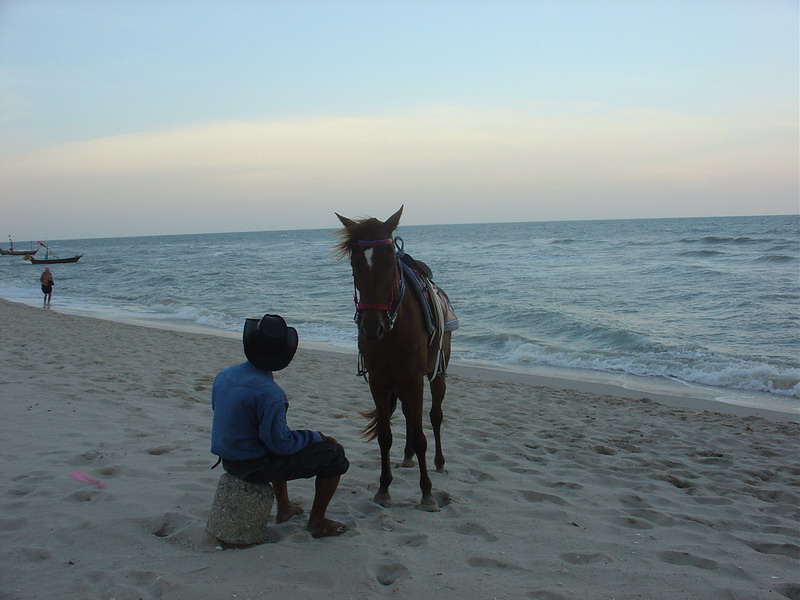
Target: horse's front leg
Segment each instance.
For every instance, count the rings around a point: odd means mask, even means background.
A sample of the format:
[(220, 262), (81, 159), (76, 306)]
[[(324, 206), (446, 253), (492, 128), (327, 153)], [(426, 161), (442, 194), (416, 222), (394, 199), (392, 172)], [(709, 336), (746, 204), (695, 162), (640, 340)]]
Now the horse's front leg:
[(375, 502), (382, 506), (387, 507), (391, 506), (391, 497), (389, 491), (389, 487), (393, 479), (390, 461), (390, 452), (393, 439), (391, 429), (391, 416), (396, 406), (397, 398), (394, 394), (384, 393), (379, 390), (372, 389), (376, 410), (377, 435), (381, 457), (381, 471), (379, 488), (373, 498)]
[(391, 497), (389, 491), (389, 487), (393, 479), (390, 461), (390, 452), (392, 444), (392, 434), (388, 418), (378, 424), (378, 440), (381, 456), (381, 465), (380, 486), (374, 497), (374, 501), (382, 506), (387, 507), (391, 506)]
[(428, 474), (426, 459), (427, 441), (423, 430), (422, 381), (421, 377), (417, 385), (406, 388), (405, 393), (401, 392), (400, 397), (403, 407), (403, 411), (406, 418), (408, 435), (411, 440), (413, 451), (416, 456), (419, 468), (420, 478), (419, 482), (422, 496), (419, 508), (431, 512), (439, 510), (438, 504), (432, 493), (432, 483)]
[(428, 474), (426, 461), (427, 441), (424, 434), (422, 424), (422, 407), (420, 407), (418, 418), (415, 418), (413, 437), (413, 442), (414, 450), (418, 460), (420, 475), (420, 487), (422, 492), (422, 496), (419, 508), (425, 511), (434, 512), (439, 510), (438, 504), (432, 493), (432, 483)]

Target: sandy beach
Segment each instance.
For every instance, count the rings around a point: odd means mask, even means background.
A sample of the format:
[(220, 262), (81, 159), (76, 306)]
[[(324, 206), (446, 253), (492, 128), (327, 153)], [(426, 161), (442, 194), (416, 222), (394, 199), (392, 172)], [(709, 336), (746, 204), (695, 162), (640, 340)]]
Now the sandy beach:
[[(600, 599), (800, 599), (800, 426), (792, 417), (731, 408), (610, 394), (608, 389), (548, 387), (502, 373), (454, 367), (449, 375), (443, 434), (447, 474), (431, 473), (440, 513), (419, 511), (418, 469), (394, 469), (393, 506), (385, 509), (371, 501), (379, 480), (378, 442), (363, 442), (360, 411), (372, 406), (367, 384), (355, 375), (355, 356), (302, 347), (291, 366), (276, 377), (289, 394), (289, 425), (323, 431), (343, 443), (351, 463), (328, 513), (352, 529), (340, 538), (311, 539), (304, 515), (272, 528), (269, 543), (242, 549), (223, 548), (204, 531), (220, 472), (209, 450), (211, 382), (219, 369), (244, 360), (239, 338), (170, 331), (77, 316), (0, 301), (0, 442), (2, 446), (0, 518), (0, 599), (198, 600), (279, 598)], [(289, 483), (290, 496), (308, 510), (313, 493), (312, 480)], [(400, 415), (395, 416), (393, 459), (401, 460), (404, 432)], [(104, 489), (71, 478), (77, 470), (103, 481)]]

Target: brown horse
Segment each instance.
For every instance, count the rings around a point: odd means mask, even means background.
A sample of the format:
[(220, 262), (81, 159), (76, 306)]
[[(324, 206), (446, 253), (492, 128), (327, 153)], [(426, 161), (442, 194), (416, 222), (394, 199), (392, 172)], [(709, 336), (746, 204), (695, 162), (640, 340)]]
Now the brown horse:
[(402, 466), (412, 466), (415, 454), (419, 465), (422, 498), (420, 508), (427, 511), (438, 511), (439, 507), (431, 492), (432, 486), (426, 463), (427, 440), (423, 431), (423, 389), (425, 376), (429, 379), (432, 398), (430, 417), (435, 439), (435, 464), (437, 472), (444, 472), (444, 460), (441, 445), (442, 404), (446, 390), (444, 369), (436, 367), (440, 363), (445, 369), (450, 356), (450, 332), (429, 335), (423, 320), (422, 310), (413, 293), (406, 293), (406, 282), (392, 235), (402, 215), (402, 208), (384, 222), (371, 218), (352, 220), (337, 214), (344, 227), (338, 247), (341, 256), (349, 256), (353, 272), (358, 330), (358, 345), (375, 405), (374, 410), (363, 413), (370, 420), (364, 432), (369, 440), (378, 438), (381, 454), (380, 486), (374, 498), (378, 504), (388, 507), (391, 503), (389, 488), (392, 478), (389, 454), (392, 443), (391, 420), (399, 398), (406, 423), (406, 441)]

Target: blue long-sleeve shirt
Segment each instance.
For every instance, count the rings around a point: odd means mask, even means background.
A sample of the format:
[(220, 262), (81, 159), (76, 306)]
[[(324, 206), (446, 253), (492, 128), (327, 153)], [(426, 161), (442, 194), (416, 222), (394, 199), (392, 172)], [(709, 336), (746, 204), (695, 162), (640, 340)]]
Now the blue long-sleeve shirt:
[(212, 389), (212, 401), (213, 417), (211, 439), (211, 453), (227, 460), (238, 461), (260, 458), (268, 454), (285, 455), (294, 454), (311, 444), (322, 442), (320, 434), (310, 430), (291, 430), (286, 423), (288, 401), (282, 388), (275, 383), (272, 373), (259, 370), (247, 362), (225, 368), (216, 376)]

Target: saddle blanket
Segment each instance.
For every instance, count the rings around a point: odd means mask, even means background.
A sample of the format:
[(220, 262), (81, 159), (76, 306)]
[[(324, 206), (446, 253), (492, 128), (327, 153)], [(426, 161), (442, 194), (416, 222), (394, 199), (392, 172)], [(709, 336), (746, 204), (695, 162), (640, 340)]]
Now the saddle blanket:
[(424, 269), (417, 267), (417, 262), (407, 254), (401, 263), (408, 281), (422, 309), (423, 317), (428, 334), (432, 335), (438, 330), (437, 314), (442, 314), (441, 331), (450, 332), (459, 328), (459, 321), (446, 293), (442, 289), (435, 285), (429, 275), (430, 271), (425, 264)]

